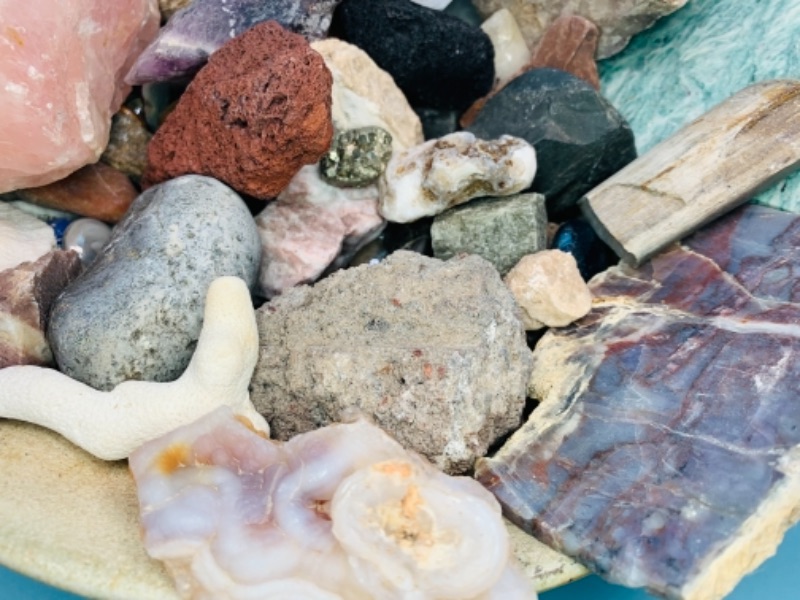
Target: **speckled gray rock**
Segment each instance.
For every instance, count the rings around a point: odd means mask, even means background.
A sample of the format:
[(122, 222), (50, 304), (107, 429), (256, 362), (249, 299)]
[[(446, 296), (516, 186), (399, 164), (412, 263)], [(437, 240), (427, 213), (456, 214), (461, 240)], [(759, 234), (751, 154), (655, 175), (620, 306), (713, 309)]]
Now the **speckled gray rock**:
[(384, 170), (392, 154), (392, 136), (385, 130), (379, 127), (369, 126), (336, 132), (329, 151), (320, 159), (320, 172), (325, 182), (338, 187), (363, 187), (375, 182)]
[(461, 253), (476, 254), (491, 262), (503, 276), (524, 256), (546, 249), (547, 214), (545, 208), (545, 198), (542, 194), (528, 193), (505, 198), (487, 198), (475, 200), (447, 211), (435, 217), (431, 230), (431, 234), (434, 256), (444, 260)]
[(491, 264), (477, 256), (461, 257), (446, 262), (401, 250), (379, 264), (361, 266), (337, 272), (313, 286), (294, 287), (256, 311), (262, 349), (251, 385), (251, 397), (257, 409), (269, 420), (273, 436), (282, 440), (362, 412), (398, 439), (406, 447), (416, 450), (450, 473), (466, 472), (497, 438), (519, 425), (531, 361), (516, 303)]
[(181, 374), (191, 358), (201, 328), (205, 294), (212, 280), (223, 275), (237, 275), (253, 286), (257, 274), (260, 257), (260, 242), (255, 224), (246, 206), (237, 194), (221, 183), (208, 177), (190, 175), (172, 180), (149, 189), (137, 198), (96, 260), (57, 300), (51, 316), (48, 338), (59, 368), (68, 375), (98, 389), (110, 389), (123, 380), (171, 381)]

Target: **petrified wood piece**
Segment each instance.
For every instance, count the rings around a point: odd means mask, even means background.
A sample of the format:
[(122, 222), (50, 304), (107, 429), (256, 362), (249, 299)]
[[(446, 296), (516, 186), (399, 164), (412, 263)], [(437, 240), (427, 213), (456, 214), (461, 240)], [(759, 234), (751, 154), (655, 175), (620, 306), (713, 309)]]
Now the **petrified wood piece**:
[(777, 80), (752, 85), (732, 96), (624, 168), (588, 193), (581, 201), (582, 210), (600, 235), (622, 258), (637, 265), (659, 251), (747, 200), (800, 165), (800, 81)]
[(530, 394), (542, 401), (529, 420), (494, 457), (480, 461), (475, 476), (499, 498), (509, 518), (544, 542), (584, 563), (607, 579), (668, 597), (689, 600), (721, 599), (746, 574), (774, 552), (786, 529), (800, 517), (800, 287), (796, 282), (800, 259), (800, 216), (748, 205), (637, 269), (620, 264), (593, 279), (594, 311), (575, 325), (547, 333), (536, 346)]

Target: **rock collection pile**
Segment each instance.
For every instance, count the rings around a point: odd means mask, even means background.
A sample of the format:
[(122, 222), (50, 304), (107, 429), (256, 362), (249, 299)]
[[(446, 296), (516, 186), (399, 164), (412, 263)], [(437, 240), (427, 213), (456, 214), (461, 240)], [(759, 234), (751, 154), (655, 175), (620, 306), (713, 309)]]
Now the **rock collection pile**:
[[(764, 544), (765, 556), (800, 509), (784, 500), (800, 469), (794, 423), (778, 417), (800, 411), (789, 391), (797, 376), (783, 359), (796, 351), (794, 282), (796, 221), (771, 208), (748, 208), (677, 247), (671, 246), (800, 165), (800, 82), (787, 80), (728, 90), (713, 112), (707, 98), (690, 108), (691, 92), (674, 101), (699, 120), (664, 140), (688, 121), (665, 108), (657, 119), (630, 96), (643, 85), (646, 29), (663, 16), (661, 31), (708, 29), (715, 10), (710, 0), (560, 1), (526, 0), (126, 0), (114, 3), (81, 0), (43, 10), (21, 5), (0, 7), (0, 94), (5, 106), (0, 132), (0, 380), (25, 381), (18, 365), (47, 365), (96, 390), (112, 390), (124, 382), (204, 378), (192, 370), (207, 294), (215, 279), (233, 275), (244, 282), (255, 307), (260, 350), (249, 390), (253, 404), (279, 441), (363, 415), (449, 474), (472, 474), (497, 496), (507, 513), (526, 530), (614, 580), (680, 598), (721, 598), (756, 561), (745, 561), (707, 596), (693, 595), (710, 568), (749, 538), (741, 529), (781, 498), (785, 521)], [(725, 529), (696, 527), (703, 549), (688, 558), (664, 549), (694, 524), (672, 488), (689, 487), (710, 516), (727, 511), (719, 497), (703, 502), (702, 480), (718, 454), (676, 443), (664, 430), (757, 454), (764, 459), (730, 485), (761, 483)], [(696, 381), (745, 357), (751, 333), (776, 356), (766, 367), (750, 366), (755, 387), (738, 386), (734, 397), (765, 423), (729, 444), (708, 432), (729, 415), (719, 402), (697, 398)], [(631, 497), (651, 508), (622, 539), (612, 539), (620, 522), (632, 526), (628, 512), (603, 523), (593, 510), (610, 511), (593, 496), (612, 468), (608, 442), (646, 440), (653, 458), (645, 473), (632, 467), (639, 446), (618, 457), (627, 488), (601, 494), (623, 504)], [(702, 371), (683, 378), (698, 344), (729, 334), (741, 356), (704, 359)], [(654, 561), (678, 561), (669, 573), (643, 564), (632, 578), (622, 574), (646, 539)], [(648, 370), (655, 363), (682, 381), (657, 384)], [(772, 191), (773, 206), (798, 208), (800, 200)], [(773, 77), (800, 77), (794, 64), (764, 72)], [(674, 473), (659, 471), (664, 444)], [(800, 9), (790, 7), (785, 19), (800, 27)], [(237, 383), (237, 404), (251, 402)], [(612, 267), (619, 256), (639, 265)], [(762, 260), (779, 249), (781, 261)], [(687, 454), (707, 456), (700, 466)]]

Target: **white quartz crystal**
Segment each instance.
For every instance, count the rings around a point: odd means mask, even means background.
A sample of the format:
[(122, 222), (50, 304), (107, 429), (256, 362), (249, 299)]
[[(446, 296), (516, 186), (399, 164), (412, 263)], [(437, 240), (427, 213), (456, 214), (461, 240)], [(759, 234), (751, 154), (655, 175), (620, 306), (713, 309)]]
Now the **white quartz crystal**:
[(456, 132), (394, 154), (379, 182), (380, 192), (380, 211), (384, 218), (390, 221), (403, 223), (438, 214), (451, 207), (481, 196), (506, 196), (515, 194), (529, 187), (535, 175), (537, 162), (534, 148), (523, 139), (505, 135), (496, 140), (488, 141), (478, 139), (470, 132)]
[(15, 267), (24, 262), (36, 260), (56, 247), (56, 239), (52, 228), (44, 222), (12, 206), (8, 202), (0, 201), (0, 271)]
[(494, 48), (495, 87), (501, 87), (510, 81), (530, 60), (531, 54), (513, 15), (509, 10), (504, 8), (495, 12), (485, 21), (481, 24), (481, 28), (489, 36)]

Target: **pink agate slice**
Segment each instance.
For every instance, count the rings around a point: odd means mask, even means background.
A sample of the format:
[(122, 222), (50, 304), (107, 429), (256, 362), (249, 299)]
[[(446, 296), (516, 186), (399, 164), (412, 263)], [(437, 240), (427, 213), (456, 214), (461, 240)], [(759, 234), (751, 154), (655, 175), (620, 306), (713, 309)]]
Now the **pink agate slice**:
[(107, 144), (111, 117), (121, 105), (130, 88), (122, 79), (138, 55), (157, 34), (159, 23), (158, 0), (40, 0), (36, 2), (0, 1), (0, 101), (3, 107), (3, 117), (0, 121), (0, 193), (27, 187), (40, 186), (60, 179), (81, 167), (97, 160)]
[(411, 599), (528, 600), (537, 598), (530, 584), (512, 565), (509, 541), (497, 501), (472, 478), (446, 476), (417, 455), (409, 453), (378, 427), (364, 421), (327, 427), (297, 436), (283, 445), (261, 437), (224, 407), (189, 425), (144, 445), (130, 456), (130, 466), (137, 484), (147, 553), (165, 563), (183, 597), (225, 599), (313, 599), (328, 600)]

